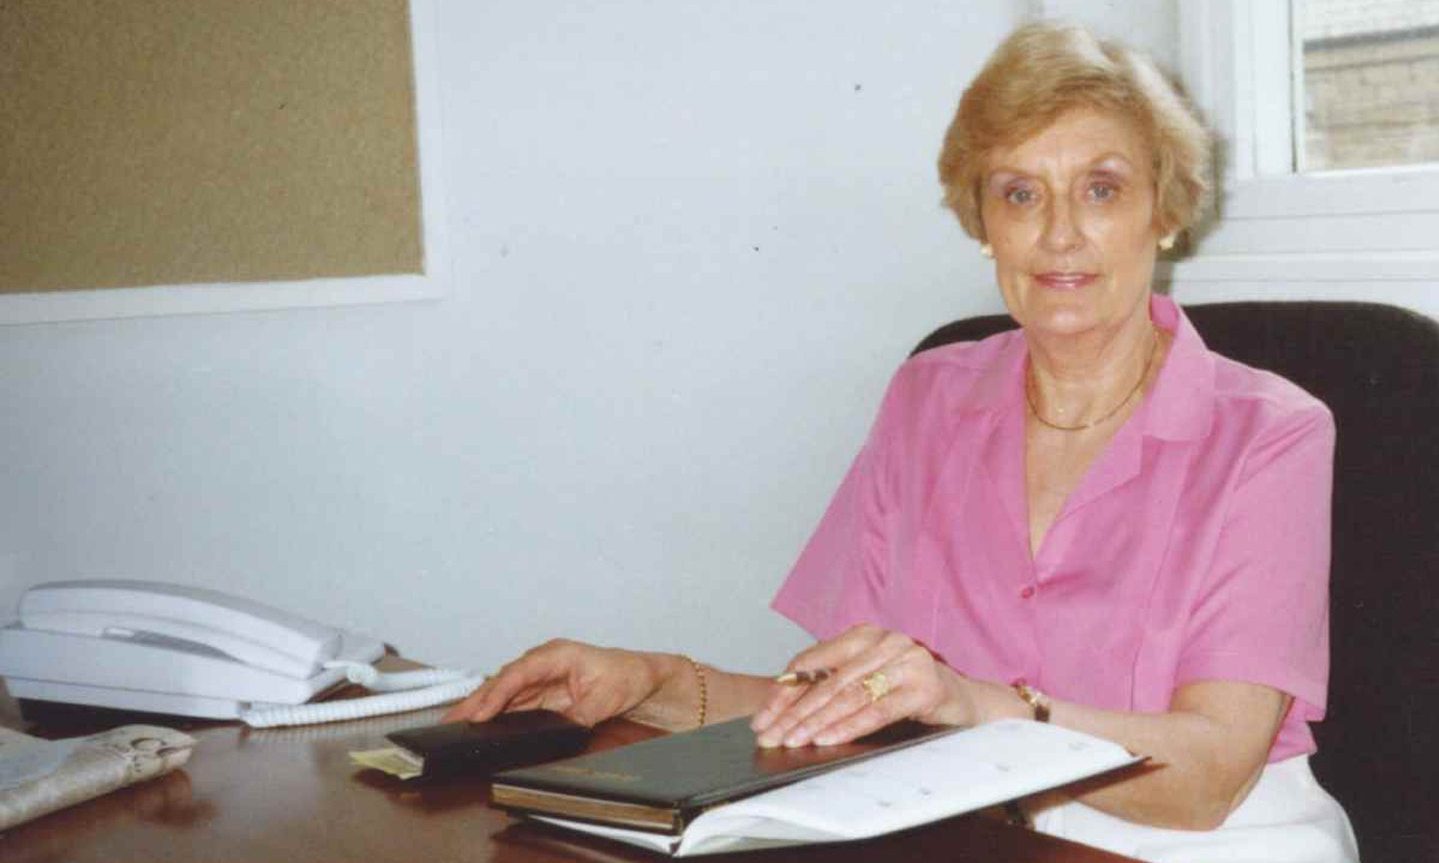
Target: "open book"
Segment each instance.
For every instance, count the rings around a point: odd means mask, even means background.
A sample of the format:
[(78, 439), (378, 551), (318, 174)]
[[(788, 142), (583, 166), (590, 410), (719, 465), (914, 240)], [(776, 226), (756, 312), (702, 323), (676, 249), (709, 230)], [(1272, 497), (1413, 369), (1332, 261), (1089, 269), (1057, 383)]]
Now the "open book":
[(1023, 720), (1006, 720), (942, 735), (727, 804), (711, 808), (691, 820), (679, 835), (535, 815), (540, 821), (625, 842), (679, 857), (795, 844), (855, 840), (885, 834), (1012, 800), (1142, 761), (1115, 743), (1056, 726)]

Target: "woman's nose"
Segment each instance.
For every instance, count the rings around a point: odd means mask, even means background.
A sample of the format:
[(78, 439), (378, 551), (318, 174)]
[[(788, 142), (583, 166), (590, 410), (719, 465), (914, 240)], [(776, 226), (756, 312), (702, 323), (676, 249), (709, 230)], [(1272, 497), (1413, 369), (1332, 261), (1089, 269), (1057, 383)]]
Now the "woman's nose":
[(1078, 215), (1069, 201), (1063, 197), (1051, 200), (1048, 210), (1044, 233), (1042, 239), (1045, 246), (1049, 251), (1062, 252), (1072, 251), (1083, 244), (1083, 235), (1077, 220)]

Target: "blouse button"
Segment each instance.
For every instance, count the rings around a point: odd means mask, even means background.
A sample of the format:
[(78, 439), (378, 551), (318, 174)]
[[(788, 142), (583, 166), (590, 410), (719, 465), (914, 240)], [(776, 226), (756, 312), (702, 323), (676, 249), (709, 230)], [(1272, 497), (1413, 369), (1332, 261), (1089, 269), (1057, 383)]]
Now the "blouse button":
[(1032, 586), (1025, 586), (1020, 592), (1021, 598), (1026, 599), (1032, 598), (1035, 593), (1035, 588)]

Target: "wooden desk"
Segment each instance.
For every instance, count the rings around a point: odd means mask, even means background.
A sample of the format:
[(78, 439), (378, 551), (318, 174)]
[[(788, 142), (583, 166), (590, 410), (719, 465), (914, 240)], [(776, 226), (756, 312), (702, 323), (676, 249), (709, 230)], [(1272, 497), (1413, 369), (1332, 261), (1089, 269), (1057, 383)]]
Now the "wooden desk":
[[(487, 785), (470, 779), (415, 786), (351, 766), (348, 751), (383, 746), (386, 732), (438, 722), (441, 708), (400, 715), (296, 729), (252, 730), (238, 724), (173, 719), (165, 723), (194, 735), (200, 741), (185, 769), (41, 818), (0, 835), (0, 858), (9, 863), (165, 861), (443, 861), (518, 863), (577, 860), (610, 863), (666, 859), (644, 851), (514, 820), (487, 805)], [(992, 863), (1121, 863), (1127, 859), (972, 815), (869, 841), (713, 856), (705, 860), (758, 863), (935, 859)], [(0, 721), (39, 736), (55, 738), (90, 733), (120, 724), (117, 716), (76, 708), (29, 710), (30, 727), (18, 726), (13, 701), (0, 705)], [(657, 732), (618, 720), (600, 727), (595, 748), (641, 740)]]

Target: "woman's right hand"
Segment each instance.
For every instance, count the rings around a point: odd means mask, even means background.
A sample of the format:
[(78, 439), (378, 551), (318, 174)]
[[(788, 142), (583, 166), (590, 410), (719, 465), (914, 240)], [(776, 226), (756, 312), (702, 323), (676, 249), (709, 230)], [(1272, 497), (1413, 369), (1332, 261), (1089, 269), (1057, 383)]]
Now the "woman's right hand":
[(484, 721), (502, 712), (532, 709), (549, 709), (587, 726), (634, 711), (661, 689), (666, 680), (664, 657), (620, 649), (608, 648), (557, 638), (532, 649), (505, 666), (444, 715), (442, 721)]

